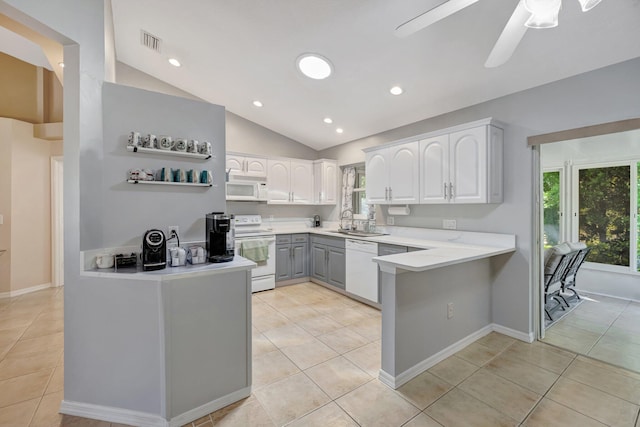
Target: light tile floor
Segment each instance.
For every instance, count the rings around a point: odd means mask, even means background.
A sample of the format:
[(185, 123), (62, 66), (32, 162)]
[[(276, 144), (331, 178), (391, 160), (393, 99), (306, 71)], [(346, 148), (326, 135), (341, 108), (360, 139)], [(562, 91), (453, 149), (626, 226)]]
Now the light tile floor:
[[(253, 392), (250, 397), (195, 421), (190, 427), (235, 426), (430, 426), (619, 426), (640, 427), (640, 374), (635, 373), (541, 343), (526, 344), (496, 333), (489, 334), (425, 372), (394, 392), (376, 379), (380, 363), (380, 312), (317, 285), (306, 283), (253, 295)], [(0, 302), (0, 426), (117, 426), (109, 423), (57, 414), (62, 395), (62, 290), (52, 289)]]
[(606, 297), (581, 293), (583, 302), (568, 314), (546, 330), (545, 337), (543, 341), (565, 349), (640, 373), (640, 304), (629, 301)]

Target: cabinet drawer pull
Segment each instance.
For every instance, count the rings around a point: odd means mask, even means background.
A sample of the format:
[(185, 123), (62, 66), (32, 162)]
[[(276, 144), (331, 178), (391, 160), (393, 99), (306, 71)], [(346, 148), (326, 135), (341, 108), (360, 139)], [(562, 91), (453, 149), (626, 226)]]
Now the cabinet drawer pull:
[(453, 184), (451, 183), (449, 183), (449, 195), (450, 199), (453, 199), (454, 197)]
[(444, 188), (444, 199), (447, 199), (447, 183), (445, 183), (443, 184)]

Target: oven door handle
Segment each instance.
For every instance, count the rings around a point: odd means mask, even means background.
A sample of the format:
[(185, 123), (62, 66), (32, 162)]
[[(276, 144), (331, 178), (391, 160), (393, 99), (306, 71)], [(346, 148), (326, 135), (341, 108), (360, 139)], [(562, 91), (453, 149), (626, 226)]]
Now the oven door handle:
[(268, 243), (274, 243), (276, 239), (274, 238), (276, 237), (239, 237), (235, 237), (236, 242), (248, 241), (253, 240), (263, 240), (267, 242)]

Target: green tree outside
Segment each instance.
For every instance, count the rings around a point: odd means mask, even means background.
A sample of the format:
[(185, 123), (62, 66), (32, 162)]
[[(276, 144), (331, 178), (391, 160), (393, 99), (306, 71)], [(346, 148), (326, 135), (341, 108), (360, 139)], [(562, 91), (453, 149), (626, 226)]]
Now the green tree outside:
[(615, 265), (629, 266), (630, 248), (630, 166), (616, 166), (611, 167), (584, 169), (579, 171), (579, 240), (583, 241), (592, 249), (586, 261)]

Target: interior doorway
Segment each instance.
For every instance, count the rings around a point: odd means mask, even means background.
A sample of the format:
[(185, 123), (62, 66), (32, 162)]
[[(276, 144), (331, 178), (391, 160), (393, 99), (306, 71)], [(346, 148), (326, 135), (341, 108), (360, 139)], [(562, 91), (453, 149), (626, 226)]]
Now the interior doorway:
[[(610, 124), (603, 125), (607, 132), (596, 132), (590, 135), (574, 130), (576, 138), (567, 137), (534, 148), (540, 160), (535, 166), (537, 190), (535, 194), (536, 248), (538, 280), (535, 322), (538, 330), (538, 339), (558, 347), (634, 371), (640, 371), (640, 259), (639, 219), (640, 163), (640, 121), (636, 121), (632, 129), (618, 129)], [(580, 298), (562, 289), (556, 298), (545, 288), (553, 271), (549, 251), (563, 244), (570, 245), (571, 253), (575, 253), (575, 245), (585, 244), (589, 250), (583, 263), (574, 272), (576, 290)], [(568, 283), (570, 276), (566, 272), (562, 284)]]

